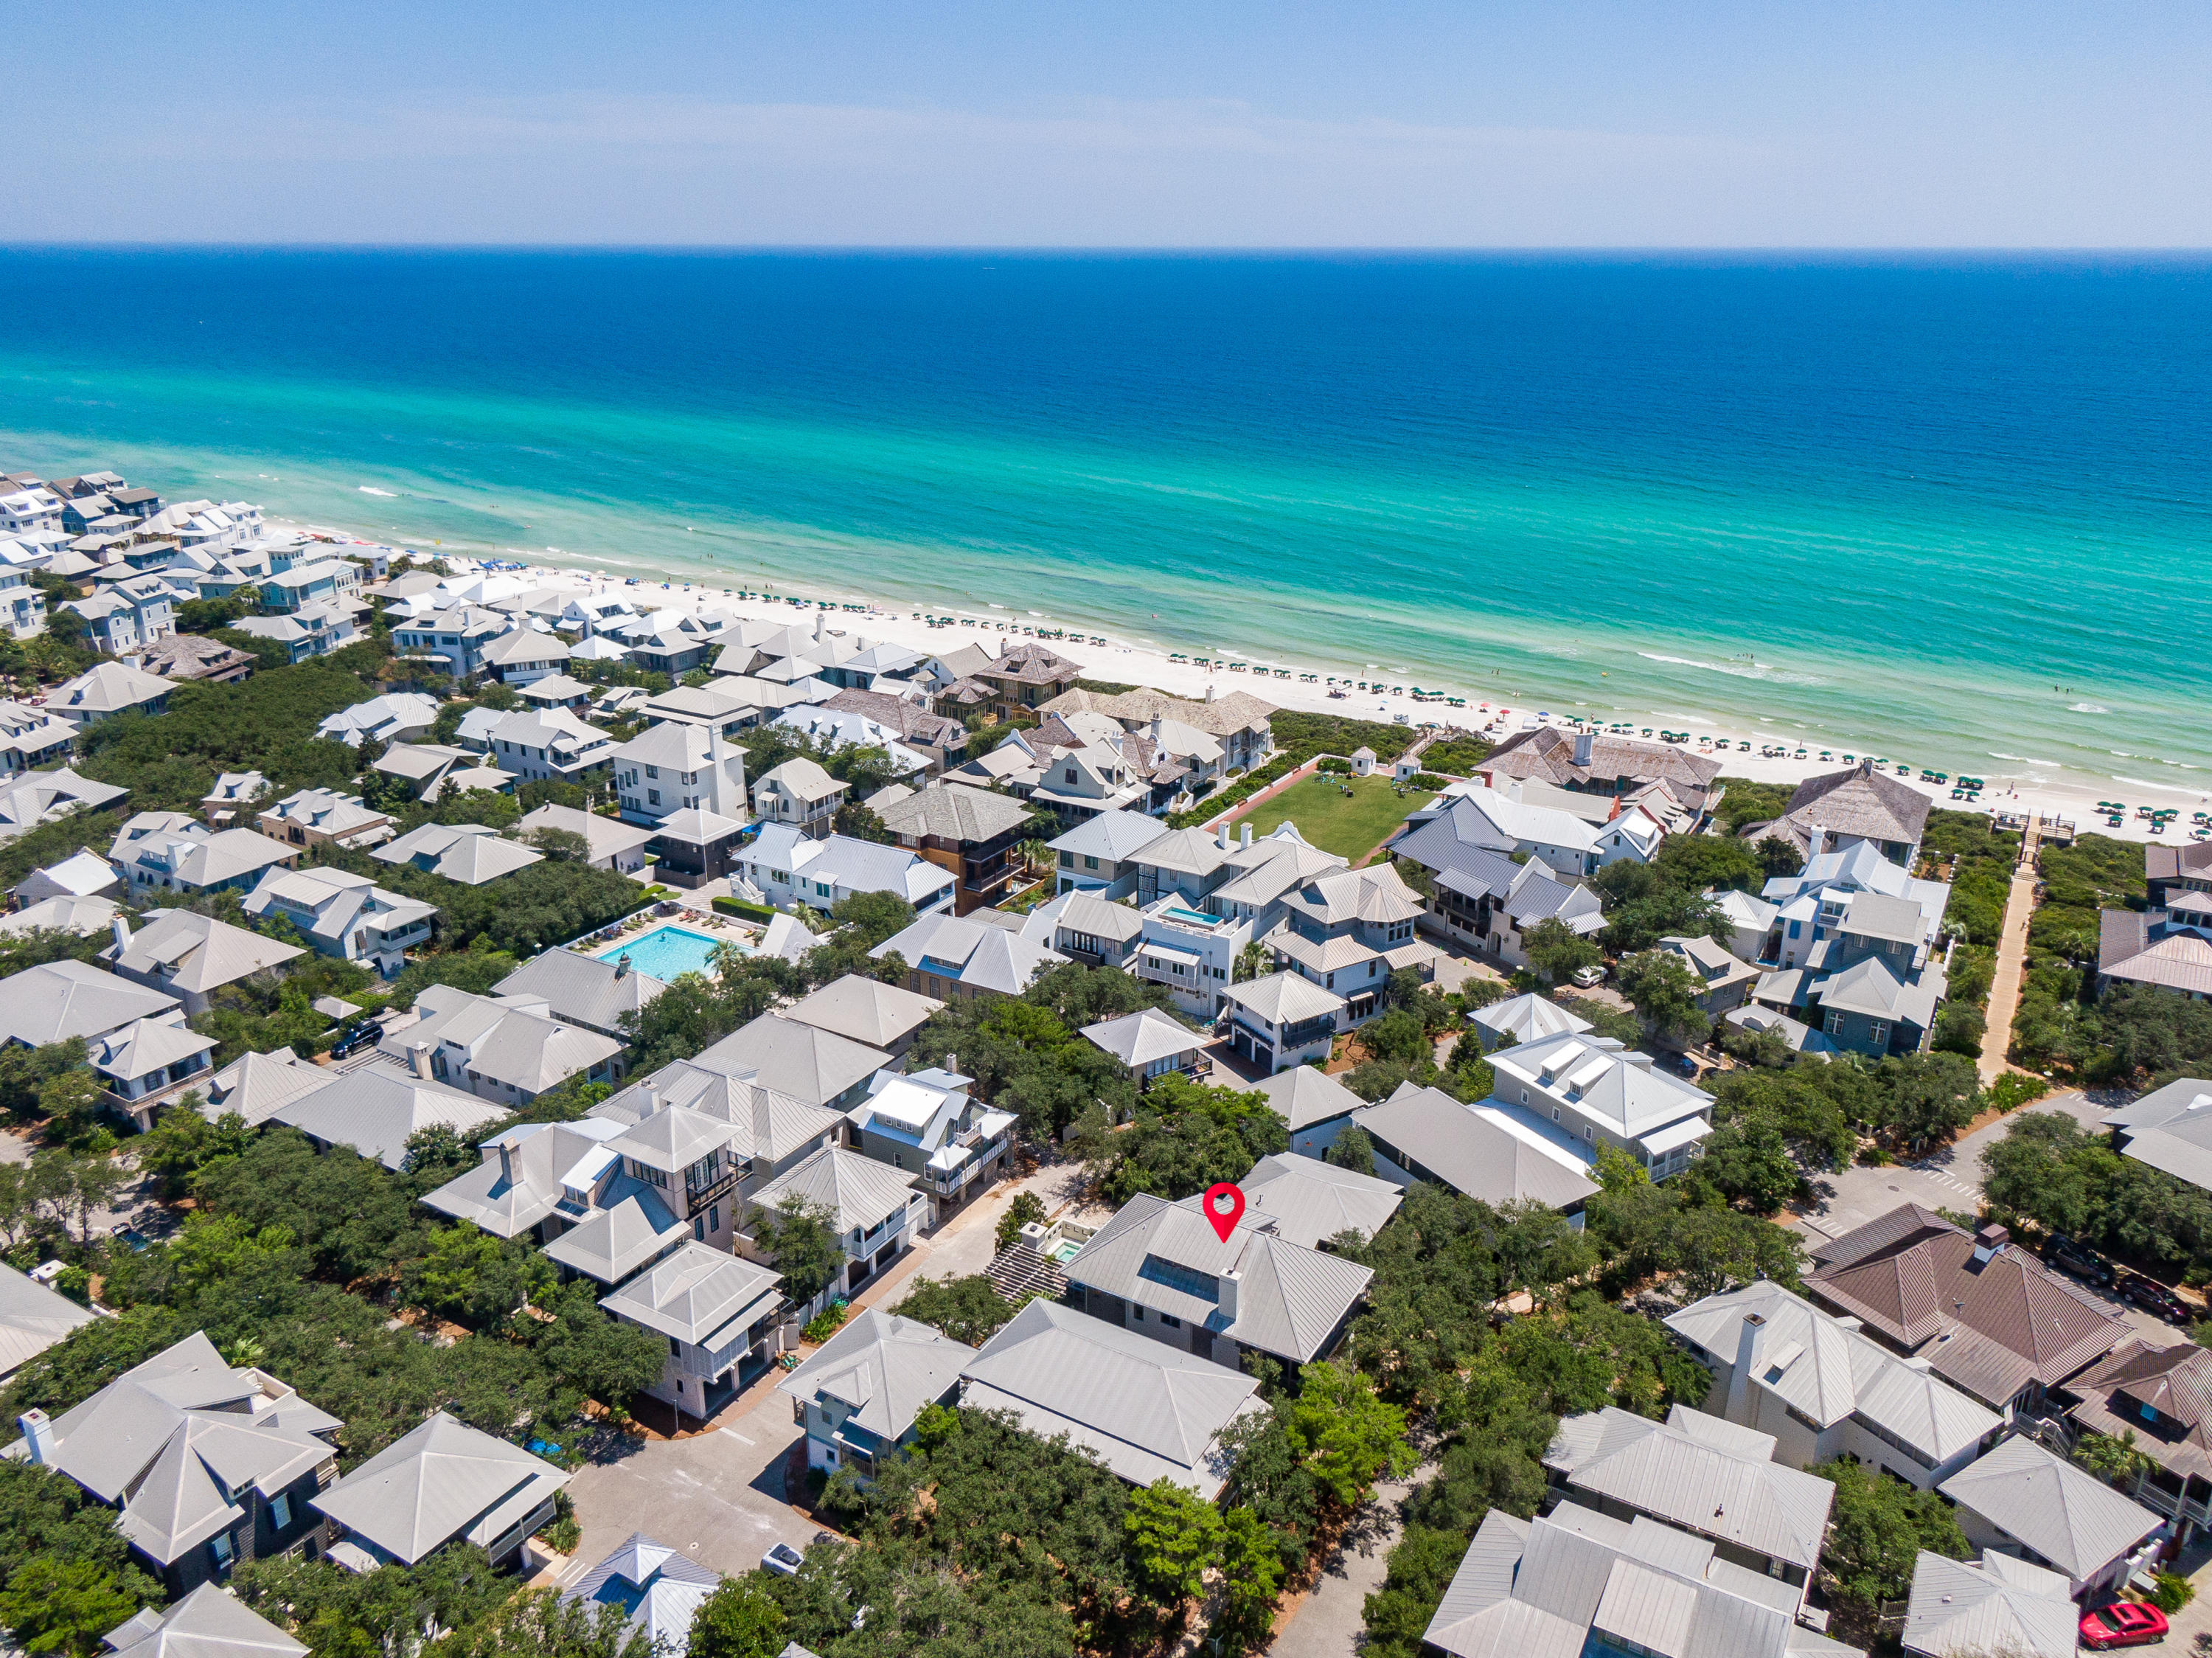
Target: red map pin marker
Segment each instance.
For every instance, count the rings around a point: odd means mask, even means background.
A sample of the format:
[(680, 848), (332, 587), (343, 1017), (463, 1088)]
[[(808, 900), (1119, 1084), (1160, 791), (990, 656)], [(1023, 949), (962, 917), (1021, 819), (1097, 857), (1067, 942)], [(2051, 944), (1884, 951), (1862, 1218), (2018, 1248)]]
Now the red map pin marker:
[(1202, 1204), (1206, 1216), (1224, 1244), (1244, 1211), (1245, 1200), (1240, 1188), (1233, 1183), (1223, 1182), (1210, 1186), (1204, 1195)]

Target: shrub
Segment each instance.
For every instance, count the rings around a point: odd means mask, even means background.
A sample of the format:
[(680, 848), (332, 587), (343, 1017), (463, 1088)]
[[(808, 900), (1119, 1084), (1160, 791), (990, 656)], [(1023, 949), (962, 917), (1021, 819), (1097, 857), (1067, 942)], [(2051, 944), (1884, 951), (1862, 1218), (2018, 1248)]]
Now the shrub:
[(1448, 785), (1449, 778), (1423, 771), (1413, 775), (1405, 780), (1407, 787), (1427, 790), (1440, 790)]
[(752, 904), (726, 895), (715, 897), (711, 900), (713, 908), (718, 912), (765, 922), (773, 920), (777, 912), (770, 906)]
[(1317, 770), (1323, 773), (1346, 777), (1352, 773), (1352, 768), (1350, 761), (1335, 756), (1328, 756), (1318, 761)]
[(830, 1339), (847, 1320), (850, 1306), (842, 1298), (833, 1301), (802, 1328), (802, 1338), (808, 1342), (818, 1344)]
[(2160, 1611), (2170, 1615), (2185, 1607), (2194, 1599), (2194, 1588), (2188, 1578), (2172, 1572), (2159, 1572), (2155, 1576), (2151, 1600)]
[(2001, 1075), (1987, 1091), (1986, 1097), (1990, 1104), (2002, 1112), (2009, 1112), (2048, 1094), (2051, 1084), (2046, 1079), (2021, 1072), (2008, 1071)]

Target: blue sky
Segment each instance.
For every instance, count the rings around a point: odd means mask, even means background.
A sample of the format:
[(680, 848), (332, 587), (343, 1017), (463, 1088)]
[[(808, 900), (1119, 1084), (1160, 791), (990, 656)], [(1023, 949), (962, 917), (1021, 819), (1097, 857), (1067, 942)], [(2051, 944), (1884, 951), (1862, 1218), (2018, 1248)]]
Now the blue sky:
[(0, 146), (12, 185), (0, 240), (1118, 247), (2207, 247), (2212, 235), (2212, 8), (2194, 4), (1702, 3), (1152, 3), (721, 0), (721, 3), (313, 3), (31, 4), (9, 0)]

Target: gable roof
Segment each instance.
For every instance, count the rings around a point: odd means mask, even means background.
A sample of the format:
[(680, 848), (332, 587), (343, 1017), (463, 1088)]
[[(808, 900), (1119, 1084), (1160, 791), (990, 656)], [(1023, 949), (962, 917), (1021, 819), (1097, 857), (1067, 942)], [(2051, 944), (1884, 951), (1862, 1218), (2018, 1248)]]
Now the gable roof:
[(1164, 824), (1148, 815), (1118, 808), (1103, 810), (1047, 843), (1054, 850), (1119, 862), (1128, 859), (1168, 832)]
[[(2081, 1425), (2115, 1438), (2132, 1435), (2137, 1448), (2171, 1472), (2212, 1480), (2212, 1353), (2191, 1341), (2155, 1348), (2136, 1336), (2070, 1381), (2066, 1390), (2081, 1400), (2067, 1414)], [(2141, 1412), (2144, 1405), (2157, 1411), (2160, 1420), (2146, 1421)]]
[(1948, 1479), (1937, 1488), (1941, 1494), (1984, 1517), (2078, 1582), (2094, 1576), (2164, 1523), (2160, 1516), (2028, 1439), (2014, 1436)]
[(626, 1612), (625, 1626), (659, 1650), (673, 1653), (687, 1650), (690, 1627), (701, 1606), (723, 1580), (721, 1575), (641, 1532), (635, 1533), (575, 1583), (562, 1591), (562, 1601), (615, 1606)]
[[(2100, 1119), (2103, 1126), (2119, 1131), (2122, 1154), (2191, 1184), (2212, 1188), (2212, 1080), (2185, 1076), (2149, 1092)], [(2212, 965), (2207, 966), (2207, 988), (2212, 988)], [(2212, 964), (2212, 947), (2206, 947), (2206, 962)]]
[[(1316, 1249), (1344, 1231), (1355, 1231), (1371, 1238), (1403, 1203), (1403, 1192), (1392, 1183), (1307, 1156), (1279, 1154), (1261, 1158), (1237, 1184), (1246, 1200), (1243, 1223), (1304, 1247)], [(1202, 1193), (1182, 1200), (1182, 1206), (1202, 1210)]]
[(1836, 1487), (1825, 1478), (1772, 1461), (1773, 1439), (1677, 1406), (1665, 1423), (1613, 1407), (1564, 1419), (1543, 1460), (1546, 1467), (1563, 1475), (1570, 1484), (1708, 1538), (1813, 1570), (1818, 1564)]
[(1231, 985), (1224, 993), (1229, 1002), (1278, 1027), (1340, 1014), (1348, 1004), (1344, 998), (1296, 972), (1279, 972)]
[(1064, 1433), (1076, 1448), (1090, 1452), (1120, 1478), (1140, 1487), (1167, 1477), (1212, 1501), (1225, 1482), (1229, 1462), (1218, 1444), (1220, 1435), (1236, 1418), (1266, 1409), (1256, 1399), (1256, 1379), (1054, 1302), (1036, 1299), (1026, 1305), (963, 1367), (963, 1404), (971, 1408), (1011, 1411), (1027, 1430), (1047, 1439)]
[(924, 1323), (872, 1307), (852, 1319), (813, 1355), (777, 1384), (777, 1391), (802, 1402), (824, 1396), (848, 1407), (860, 1427), (890, 1443), (908, 1433), (922, 1406), (942, 1401), (957, 1387), (963, 1368), (977, 1356), (976, 1350)]
[(482, 1545), (494, 1542), (568, 1483), (568, 1474), (508, 1442), (469, 1427), (441, 1411), (310, 1500), (313, 1505), (392, 1560), (410, 1566), (455, 1537)]
[(1753, 1326), (1749, 1386), (1773, 1393), (1787, 1406), (1824, 1429), (1856, 1415), (1905, 1446), (1930, 1467), (1942, 1465), (2002, 1426), (2002, 1418), (1957, 1388), (1769, 1279), (1695, 1302), (1665, 1318), (1666, 1327), (1722, 1364), (1733, 1367), (1742, 1349), (1747, 1320), (1755, 1315), (1762, 1323)]
[(1212, 1039), (1159, 1009), (1147, 1008), (1133, 1013), (1081, 1027), (1078, 1033), (1103, 1051), (1134, 1070), (1155, 1061), (1198, 1051)]
[(1407, 1082), (1387, 1100), (1354, 1112), (1352, 1123), (1399, 1156), (1410, 1158), (1449, 1189), (1495, 1204), (1531, 1200), (1559, 1209), (1572, 1208), (1599, 1190), (1587, 1173), (1587, 1165), (1564, 1135), (1491, 1105), (1470, 1106), (1433, 1087), (1423, 1088)]
[(916, 1186), (917, 1174), (897, 1170), (838, 1145), (821, 1149), (754, 1193), (750, 1201), (759, 1208), (775, 1210), (789, 1198), (817, 1204), (832, 1213), (841, 1231), (872, 1230), (907, 1206)]
[(98, 956), (111, 970), (134, 978), (156, 978), (164, 985), (180, 991), (205, 993), (305, 955), (306, 950), (190, 911), (172, 909), (159, 911), (125, 944), (107, 946)]
[(165, 1611), (147, 1608), (103, 1637), (103, 1645), (118, 1658), (303, 1658), (310, 1649), (252, 1611), (216, 1582), (203, 1583)]
[[(1370, 1268), (1289, 1241), (1242, 1220), (1223, 1240), (1194, 1204), (1181, 1204), (1142, 1193), (1125, 1204), (1066, 1265), (1067, 1281), (1175, 1315), (1236, 1341), (1302, 1363), (1322, 1355), (1373, 1277)], [(1234, 1300), (1222, 1291), (1234, 1275)]]

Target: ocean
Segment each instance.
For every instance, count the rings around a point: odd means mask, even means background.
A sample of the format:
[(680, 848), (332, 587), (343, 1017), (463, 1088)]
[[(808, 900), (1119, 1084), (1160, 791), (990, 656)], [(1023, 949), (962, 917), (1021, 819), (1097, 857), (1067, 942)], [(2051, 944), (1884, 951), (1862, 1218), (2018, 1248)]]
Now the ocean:
[(2212, 532), (2212, 261), (2148, 257), (1300, 256), (0, 249), (0, 471), (113, 468), (176, 499), (206, 494), (393, 541), (975, 613), (991, 603), (1181, 650), (1463, 688), (1483, 698), (1683, 728), (1722, 725), (1983, 775), (2195, 789), (2212, 765), (2212, 667), (2191, 609)]

